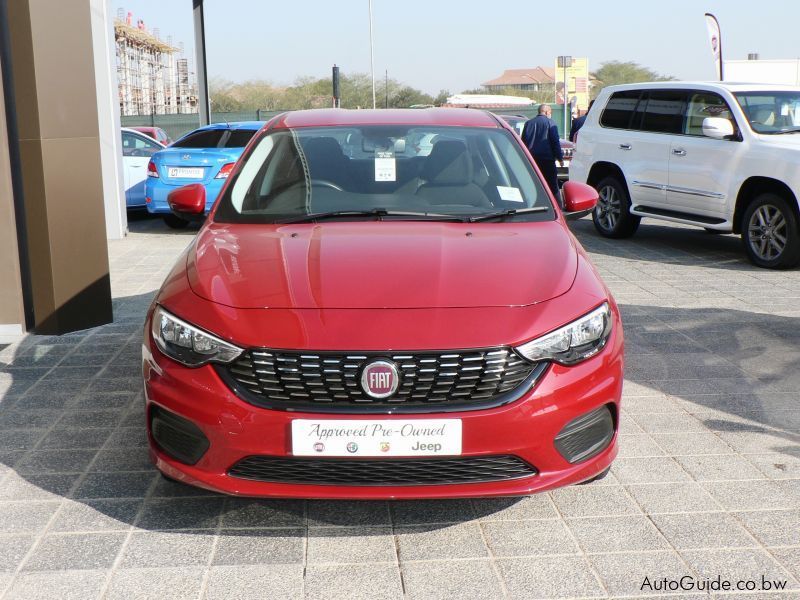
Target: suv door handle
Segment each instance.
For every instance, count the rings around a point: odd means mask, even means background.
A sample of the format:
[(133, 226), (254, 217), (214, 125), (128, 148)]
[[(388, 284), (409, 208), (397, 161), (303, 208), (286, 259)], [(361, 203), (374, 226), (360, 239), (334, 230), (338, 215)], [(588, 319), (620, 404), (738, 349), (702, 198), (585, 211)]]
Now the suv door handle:
[(672, 154), (678, 156), (684, 156), (686, 155), (686, 151), (683, 149), (675, 148), (677, 149), (672, 149)]
[(624, 144), (619, 144), (619, 148), (623, 150), (631, 150), (632, 147), (631, 144), (623, 143)]

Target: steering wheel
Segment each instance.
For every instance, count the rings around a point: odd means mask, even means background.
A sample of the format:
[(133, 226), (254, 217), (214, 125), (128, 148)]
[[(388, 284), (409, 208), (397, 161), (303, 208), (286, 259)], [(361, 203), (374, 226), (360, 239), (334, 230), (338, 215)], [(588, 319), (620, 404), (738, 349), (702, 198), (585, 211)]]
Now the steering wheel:
[(320, 179), (311, 179), (310, 182), (311, 186), (318, 186), (327, 187), (331, 189), (338, 191), (344, 191), (342, 187), (341, 187), (335, 183), (328, 180)]

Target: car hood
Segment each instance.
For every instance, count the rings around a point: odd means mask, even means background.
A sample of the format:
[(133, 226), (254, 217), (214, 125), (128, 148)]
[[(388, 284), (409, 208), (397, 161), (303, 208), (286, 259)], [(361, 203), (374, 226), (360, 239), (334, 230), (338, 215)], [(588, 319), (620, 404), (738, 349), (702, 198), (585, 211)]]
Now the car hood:
[(759, 135), (760, 140), (765, 143), (763, 145), (771, 150), (776, 149), (788, 150), (794, 154), (800, 149), (800, 133), (789, 133), (791, 134), (768, 135)]
[(235, 308), (353, 309), (372, 308), (423, 308), (523, 306), (548, 300), (569, 291), (577, 272), (577, 252), (572, 238), (559, 222), (465, 224), (461, 223), (363, 221), (359, 222), (283, 225), (232, 225), (212, 223), (202, 229), (187, 259), (187, 273), (192, 290), (204, 299)]

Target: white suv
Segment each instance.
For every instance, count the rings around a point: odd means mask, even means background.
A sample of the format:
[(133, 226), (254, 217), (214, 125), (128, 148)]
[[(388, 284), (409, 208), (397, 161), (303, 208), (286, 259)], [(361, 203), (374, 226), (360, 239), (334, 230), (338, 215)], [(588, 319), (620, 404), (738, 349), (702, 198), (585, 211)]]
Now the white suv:
[(602, 90), (579, 133), (577, 146), (570, 168), (570, 179), (588, 183), (596, 188), (601, 196), (592, 218), (599, 233), (612, 239), (632, 236), (643, 216), (699, 226), (711, 231), (741, 233), (746, 252), (753, 263), (766, 268), (789, 268), (800, 262), (800, 236), (798, 202), (800, 195), (800, 88), (755, 84), (659, 82), (606, 87)]

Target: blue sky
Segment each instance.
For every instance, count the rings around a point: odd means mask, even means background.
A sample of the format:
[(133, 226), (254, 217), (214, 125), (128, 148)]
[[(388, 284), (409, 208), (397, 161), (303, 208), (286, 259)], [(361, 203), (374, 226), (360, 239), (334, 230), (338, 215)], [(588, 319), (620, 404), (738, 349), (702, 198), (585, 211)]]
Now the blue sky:
[[(433, 94), (444, 88), (455, 93), (495, 77), (507, 68), (552, 66), (556, 54), (588, 57), (591, 71), (607, 60), (630, 60), (681, 79), (709, 79), (715, 76), (703, 15), (707, 11), (715, 13), (721, 23), (724, 58), (745, 59), (748, 52), (758, 52), (762, 58), (800, 58), (800, 42), (796, 32), (800, 17), (800, 1), (776, 0), (758, 5), (751, 2), (676, 0), (665, 2), (576, 0), (560, 4), (517, 0), (474, 1), (466, 0), (373, 0), (374, 47), (376, 78), (388, 68), (389, 76)], [(329, 76), (332, 63), (338, 63), (344, 72), (369, 72), (368, 0), (296, 0), (280, 2), (263, 0), (206, 0), (207, 47), (209, 76), (236, 81), (259, 79), (287, 85), (300, 76)], [(175, 43), (182, 41), (193, 58), (192, 0), (112, 0), (113, 8), (123, 7), (145, 21), (148, 29), (159, 28), (163, 38), (171, 34)], [(568, 4), (570, 10), (548, 8)]]

